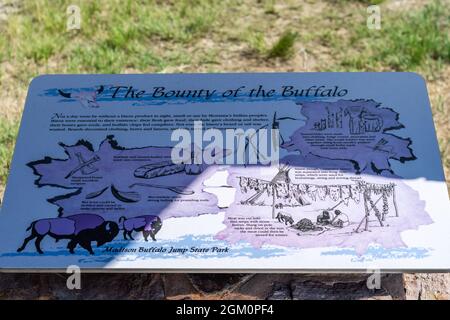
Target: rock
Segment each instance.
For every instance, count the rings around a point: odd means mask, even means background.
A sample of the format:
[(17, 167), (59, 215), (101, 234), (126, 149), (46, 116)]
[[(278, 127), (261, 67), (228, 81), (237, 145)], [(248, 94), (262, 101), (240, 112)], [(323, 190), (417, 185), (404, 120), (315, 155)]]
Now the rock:
[(383, 287), (383, 276), (381, 279), (381, 289), (369, 289), (367, 286), (367, 281), (368, 275), (364, 274), (334, 274), (332, 275), (307, 275), (296, 279), (291, 283), (292, 296), (294, 300), (316, 299), (337, 300), (376, 299), (393, 299), (392, 295)]
[(192, 284), (189, 277), (185, 274), (163, 274), (162, 277), (164, 285), (165, 298), (173, 300), (188, 299), (194, 299), (199, 298), (200, 294), (196, 288)]
[(69, 290), (66, 285), (68, 275), (64, 274), (0, 274), (0, 297), (4, 299), (112, 299), (164, 299), (164, 291), (160, 274), (82, 274), (80, 290)]
[(242, 280), (245, 274), (192, 274), (187, 274), (190, 280), (193, 285), (199, 292), (206, 293), (223, 292)]
[(404, 274), (405, 291), (405, 295), (406, 299), (411, 300), (450, 300), (450, 273), (436, 273), (432, 274), (418, 273), (416, 274)]
[(267, 298), (267, 300), (292, 300), (292, 297), (290, 288), (287, 284), (283, 283), (275, 283), (273, 287), (273, 291), (271, 292)]
[(70, 290), (66, 288), (67, 274), (26, 274), (2, 273), (0, 277), (0, 299), (148, 299), (259, 299), (279, 300), (293, 299), (297, 300), (308, 299), (450, 299), (450, 274), (382, 274), (380, 289), (368, 289), (367, 284), (368, 274), (181, 274), (82, 274), (81, 290)]
[(235, 289), (235, 292), (239, 294), (247, 299), (257, 299), (261, 300), (266, 299), (275, 295), (275, 296), (279, 297), (281, 295), (280, 290), (283, 286), (288, 287), (293, 275), (291, 274), (249, 274), (245, 280), (240, 286)]

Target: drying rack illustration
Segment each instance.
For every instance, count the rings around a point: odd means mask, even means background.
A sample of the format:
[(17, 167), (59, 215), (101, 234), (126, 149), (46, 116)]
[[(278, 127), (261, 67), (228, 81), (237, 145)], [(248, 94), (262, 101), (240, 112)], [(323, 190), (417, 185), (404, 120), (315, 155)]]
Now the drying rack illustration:
[[(362, 203), (363, 211), (363, 217), (357, 226), (354, 232), (365, 231), (369, 231), (370, 216), (374, 215), (381, 227), (387, 226), (385, 221), (393, 206), (394, 217), (399, 217), (396, 195), (395, 183), (380, 184), (376, 183), (371, 183), (361, 180), (346, 184), (337, 184), (329, 185), (305, 183), (293, 183), (289, 177), (290, 165), (281, 165), (277, 174), (270, 181), (257, 178), (242, 176), (238, 176), (240, 189), (242, 194), (252, 193), (251, 196), (240, 202), (241, 205), (260, 206), (271, 206), (272, 210), (272, 219), (277, 219), (277, 210), (287, 207), (302, 207), (310, 205), (312, 202), (323, 201), (328, 197), (336, 204), (328, 210), (333, 210), (352, 199), (358, 204)], [(270, 205), (260, 201), (264, 194), (271, 198)], [(383, 205), (381, 211), (377, 206), (381, 201)]]

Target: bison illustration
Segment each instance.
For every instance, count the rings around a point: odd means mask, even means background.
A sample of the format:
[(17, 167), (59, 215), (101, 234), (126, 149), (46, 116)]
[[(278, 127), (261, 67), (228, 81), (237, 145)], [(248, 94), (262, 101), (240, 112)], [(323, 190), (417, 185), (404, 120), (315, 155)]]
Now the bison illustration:
[(276, 218), (278, 221), (283, 223), (283, 221), (286, 225), (290, 224), (291, 226), (294, 222), (294, 220), (290, 214), (285, 212), (279, 212), (276, 217)]
[(127, 235), (131, 240), (135, 240), (132, 236), (132, 232), (135, 231), (139, 232), (142, 231), (145, 241), (148, 241), (148, 236), (150, 236), (154, 242), (156, 241), (155, 236), (162, 227), (162, 223), (161, 219), (157, 216), (153, 215), (143, 215), (138, 217), (128, 218), (128, 219), (123, 216), (119, 219), (119, 223), (123, 232), (124, 239), (128, 240)]
[(53, 237), (57, 241), (61, 239), (70, 239), (67, 247), (73, 255), (75, 247), (79, 244), (83, 248), (87, 250), (90, 254), (94, 254), (91, 245), (91, 241), (97, 241), (97, 247), (113, 240), (117, 236), (119, 229), (117, 223), (110, 221), (106, 221), (100, 216), (93, 214), (79, 214), (65, 217), (42, 219), (32, 222), (27, 231), (31, 230), (31, 235), (26, 238), (21, 246), (17, 251), (22, 252), (30, 240), (36, 239), (35, 246), (38, 253), (44, 254), (40, 247), (40, 243), (46, 235)]

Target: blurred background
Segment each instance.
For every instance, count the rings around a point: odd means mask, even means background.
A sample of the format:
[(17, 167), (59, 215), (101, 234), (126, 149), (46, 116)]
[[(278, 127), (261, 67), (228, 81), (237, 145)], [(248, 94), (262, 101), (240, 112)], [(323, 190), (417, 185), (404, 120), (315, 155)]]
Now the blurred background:
[(426, 78), (441, 152), (448, 183), (450, 175), (450, 0), (215, 0), (156, 0), (150, 1), (114, 0), (0, 0), (0, 199), (2, 198), (21, 114), (30, 80), (37, 75), (53, 73), (167, 73), (200, 72), (245, 72), (366, 71), (417, 71)]

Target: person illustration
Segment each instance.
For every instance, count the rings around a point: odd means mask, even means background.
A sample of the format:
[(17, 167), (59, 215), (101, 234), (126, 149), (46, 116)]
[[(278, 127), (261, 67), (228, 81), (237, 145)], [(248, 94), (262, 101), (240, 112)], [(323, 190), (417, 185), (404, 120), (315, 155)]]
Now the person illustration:
[(317, 216), (317, 224), (320, 225), (326, 225), (330, 224), (331, 220), (331, 217), (329, 211), (325, 210), (323, 210), (322, 213)]
[(341, 228), (349, 225), (349, 219), (347, 215), (339, 210), (335, 210), (334, 212), (334, 216), (329, 223), (330, 224), (335, 227)]
[(350, 134), (354, 135), (355, 134), (363, 134), (364, 132), (364, 122), (362, 118), (362, 115), (365, 109), (358, 106), (351, 106), (346, 109), (344, 114), (349, 117), (349, 126)]

